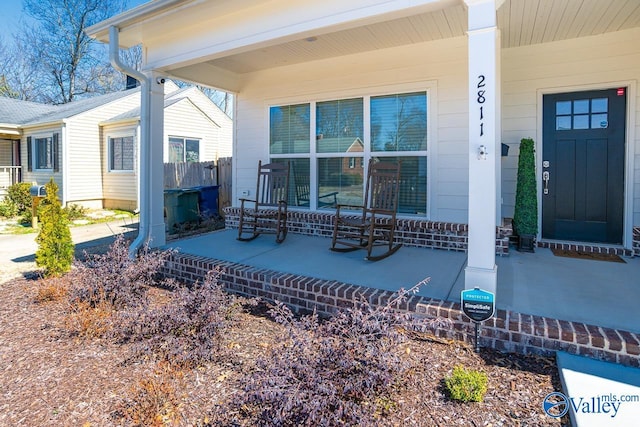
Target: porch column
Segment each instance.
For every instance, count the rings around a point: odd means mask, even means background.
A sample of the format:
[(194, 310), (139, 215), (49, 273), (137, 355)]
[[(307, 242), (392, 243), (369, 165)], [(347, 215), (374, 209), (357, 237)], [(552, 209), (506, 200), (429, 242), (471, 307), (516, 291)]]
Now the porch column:
[(464, 0), (468, 8), (469, 124), (469, 209), (468, 260), (465, 272), (465, 289), (477, 287), (495, 293), (497, 282), (497, 267), (495, 263), (495, 247), (498, 193), (498, 173), (500, 150), (499, 105), (500, 101), (499, 74), (499, 32), (496, 26), (496, 9), (500, 0)]
[[(147, 197), (148, 218), (148, 239), (150, 247), (159, 247), (166, 243), (164, 216), (164, 165), (163, 158), (164, 136), (164, 80), (155, 72), (146, 72), (145, 74), (149, 79), (149, 115), (148, 119), (149, 147), (147, 158), (147, 177), (141, 176), (141, 180), (147, 179), (147, 194), (141, 194), (141, 197)], [(145, 126), (144, 121), (141, 126)]]

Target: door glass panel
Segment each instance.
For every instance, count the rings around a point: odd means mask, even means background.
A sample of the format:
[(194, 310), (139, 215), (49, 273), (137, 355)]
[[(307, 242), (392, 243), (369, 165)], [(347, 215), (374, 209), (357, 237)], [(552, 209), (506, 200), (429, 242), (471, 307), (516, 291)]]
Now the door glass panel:
[(571, 128), (571, 116), (558, 116), (560, 117), (556, 117), (556, 130), (570, 130)]
[(597, 99), (592, 99), (592, 113), (604, 113), (608, 112), (608, 99), (606, 98), (595, 98)]
[(588, 129), (589, 127), (589, 115), (578, 115), (574, 116), (574, 129)]
[(573, 101), (573, 113), (576, 114), (584, 114), (589, 113), (589, 101), (588, 99), (586, 100), (579, 100)]
[(606, 114), (593, 114), (591, 117), (591, 129), (607, 128), (608, 126), (608, 115)]
[(571, 114), (571, 101), (559, 101), (561, 102), (556, 102), (556, 115), (566, 115)]

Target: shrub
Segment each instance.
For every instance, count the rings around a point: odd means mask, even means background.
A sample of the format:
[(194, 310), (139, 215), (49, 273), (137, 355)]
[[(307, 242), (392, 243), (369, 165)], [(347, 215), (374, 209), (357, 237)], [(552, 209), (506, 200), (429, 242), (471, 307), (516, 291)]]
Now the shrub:
[(52, 178), (46, 186), (47, 195), (41, 204), (40, 216), (41, 222), (40, 230), (36, 240), (38, 244), (38, 249), (36, 252), (36, 264), (44, 268), (44, 274), (48, 277), (62, 275), (70, 270), (74, 255), (74, 246), (69, 228), (68, 221), (62, 209), (57, 194), (58, 188)]
[(16, 211), (15, 215), (23, 215), (28, 212), (30, 215), (32, 206), (32, 198), (30, 192), (31, 184), (23, 182), (15, 184), (9, 187), (7, 191), (7, 199), (15, 205)]
[(130, 388), (117, 405), (114, 415), (130, 426), (150, 427), (172, 425), (178, 422), (180, 405), (179, 391), (183, 386), (182, 382), (183, 376), (182, 372), (178, 371), (167, 365), (159, 365), (152, 373), (138, 379)]
[(145, 246), (134, 260), (129, 258), (127, 242), (122, 235), (118, 235), (106, 254), (85, 255), (86, 260), (78, 265), (76, 269), (71, 273), (72, 283), (70, 290), (71, 303), (85, 302), (92, 306), (106, 304), (116, 310), (135, 307), (147, 304), (146, 293), (149, 286), (164, 285), (165, 283), (160, 274), (161, 270), (172, 251), (152, 251)]
[(366, 302), (357, 303), (353, 309), (339, 312), (325, 322), (320, 322), (316, 314), (297, 319), (285, 305), (278, 303), (272, 311), (274, 319), (285, 327), (286, 333), (280, 344), (258, 359), (255, 371), (246, 373), (244, 392), (228, 405), (217, 408), (216, 414), (223, 418), (235, 413), (246, 425), (273, 426), (310, 426), (377, 425), (376, 418), (394, 407), (392, 389), (408, 371), (410, 364), (399, 347), (405, 337), (401, 329), (414, 327), (409, 317), (393, 310), (404, 298), (405, 290), (400, 295), (384, 306), (373, 308)]
[(39, 281), (37, 287), (35, 299), (36, 302), (41, 303), (56, 301), (60, 301), (67, 297), (68, 293), (68, 283), (64, 278), (52, 277)]
[(0, 217), (11, 218), (17, 215), (17, 208), (13, 201), (12, 201), (7, 197), (3, 198), (5, 199), (0, 200)]
[(65, 207), (64, 209), (65, 213), (66, 214), (68, 219), (71, 221), (84, 218), (86, 214), (87, 211), (88, 210), (80, 205), (74, 204), (69, 204), (71, 205)]
[(487, 375), (481, 371), (467, 370), (459, 364), (454, 369), (452, 375), (444, 379), (445, 385), (451, 399), (466, 402), (481, 402), (487, 390)]
[(227, 294), (222, 289), (217, 282), (220, 271), (209, 273), (202, 284), (197, 283), (191, 288), (177, 284), (167, 303), (158, 307), (141, 306), (137, 309), (120, 312), (116, 327), (113, 331), (114, 337), (121, 342), (134, 342), (138, 354), (154, 355), (171, 364), (183, 367), (192, 368), (204, 362), (213, 360), (223, 353), (222, 339), (225, 330), (235, 322), (247, 300)]
[(535, 166), (534, 141), (530, 138), (525, 138), (521, 140), (518, 164), (516, 196), (513, 222), (514, 230), (518, 235), (536, 235), (538, 230), (537, 188), (536, 190)]

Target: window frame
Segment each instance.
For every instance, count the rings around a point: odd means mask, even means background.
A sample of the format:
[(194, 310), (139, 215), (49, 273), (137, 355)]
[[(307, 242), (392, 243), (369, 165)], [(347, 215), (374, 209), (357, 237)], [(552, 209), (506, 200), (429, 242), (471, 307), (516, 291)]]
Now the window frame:
[[(267, 100), (264, 104), (266, 108), (266, 141), (270, 141), (270, 108), (275, 107), (280, 107), (288, 105), (309, 104), (310, 138), (310, 144), (309, 153), (294, 153), (272, 154), (268, 143), (266, 147), (268, 159), (293, 159), (298, 158), (309, 159), (310, 167), (310, 205), (304, 207), (290, 206), (290, 209), (296, 209), (306, 211), (318, 211), (318, 159), (348, 157), (360, 158), (363, 163), (364, 174), (367, 174), (368, 159), (372, 157), (426, 157), (426, 205), (424, 214), (411, 214), (398, 212), (397, 217), (431, 219), (432, 200), (431, 183), (431, 168), (437, 145), (434, 132), (436, 128), (437, 83), (433, 81), (422, 81), (413, 83), (375, 87), (371, 87), (328, 93), (321, 93), (317, 97), (308, 95), (304, 98), (296, 97), (290, 97)], [(372, 151), (371, 146), (371, 98), (381, 96), (411, 94), (409, 93), (424, 92), (426, 96), (426, 134), (427, 142), (425, 150), (413, 151)], [(317, 152), (316, 139), (316, 110), (318, 102), (335, 101), (353, 98), (363, 98), (363, 136), (364, 150), (360, 153), (353, 152), (345, 153), (337, 153)], [(335, 209), (322, 208), (322, 211), (330, 211)]]
[(187, 141), (198, 141), (198, 160), (195, 162), (202, 162), (202, 149), (201, 144), (204, 138), (198, 137), (184, 136), (172, 135), (167, 136), (167, 163), (181, 163), (179, 162), (171, 162), (170, 155), (171, 139), (182, 139), (183, 157), (182, 162), (186, 163), (187, 162), (192, 163), (187, 160)]
[[(107, 172), (115, 174), (132, 174), (136, 172), (137, 166), (137, 156), (138, 148), (137, 150), (138, 143), (137, 136), (135, 130), (128, 131), (130, 132), (125, 131), (109, 133), (107, 135)], [(130, 136), (132, 139), (132, 169), (114, 169), (112, 162), (112, 150), (113, 148), (112, 139), (125, 138)]]
[[(45, 133), (37, 134), (32, 135), (32, 146), (33, 160), (32, 158), (34, 172), (51, 172), (54, 170), (55, 162), (54, 155), (56, 154), (54, 148), (54, 132), (49, 133)], [(50, 150), (51, 156), (50, 161), (51, 167), (46, 167), (44, 168), (40, 167), (40, 153), (38, 147), (38, 140), (42, 140), (44, 139), (48, 139), (50, 146)]]

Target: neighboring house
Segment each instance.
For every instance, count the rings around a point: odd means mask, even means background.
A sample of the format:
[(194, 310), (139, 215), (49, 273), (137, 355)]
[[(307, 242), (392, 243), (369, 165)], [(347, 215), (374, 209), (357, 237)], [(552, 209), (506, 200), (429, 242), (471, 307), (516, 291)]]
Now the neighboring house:
[[(257, 160), (291, 160), (298, 170), (308, 170), (311, 186), (311, 204), (298, 210), (319, 211), (318, 197), (326, 183), (317, 171), (345, 164), (332, 159), (362, 158), (364, 166), (370, 157), (391, 157), (403, 160), (403, 179), (412, 184), (404, 186), (406, 204), (404, 218), (448, 230), (468, 229), (466, 286), (496, 290), (497, 270), (495, 263), (496, 242), (505, 218), (513, 217), (518, 149), (520, 138), (531, 137), (536, 141), (540, 228), (539, 241), (583, 242), (640, 253), (640, 111), (638, 88), (640, 73), (640, 3), (634, 0), (501, 0), (345, 1), (331, 0), (295, 2), (284, 0), (195, 2), (186, 0), (153, 1), (89, 28), (90, 36), (125, 47), (143, 44), (151, 89), (156, 76), (172, 76), (235, 93), (233, 177), (233, 201), (254, 190)], [(338, 146), (329, 150), (322, 142), (339, 136), (363, 140), (364, 150), (356, 154)], [(150, 194), (150, 215), (159, 215), (162, 194)], [(509, 156), (501, 159), (501, 142), (511, 146)], [(162, 245), (162, 236), (146, 236)], [(150, 126), (160, 117), (150, 114)], [(158, 162), (148, 165), (152, 169), (162, 167)]]
[[(137, 155), (139, 151), (140, 89), (134, 88), (57, 106), (42, 105), (0, 97), (0, 111), (3, 115), (0, 130), (7, 138), (0, 141), (0, 174), (8, 183), (19, 181), (45, 184), (52, 176), (60, 189), (63, 204), (77, 204), (93, 208), (117, 208), (133, 210), (137, 208)], [(230, 155), (232, 126), (230, 118), (225, 114), (197, 88), (191, 87), (180, 89), (169, 80), (165, 85), (165, 115), (163, 149), (165, 162), (208, 161)], [(20, 174), (16, 177), (8, 178), (8, 166)]]

